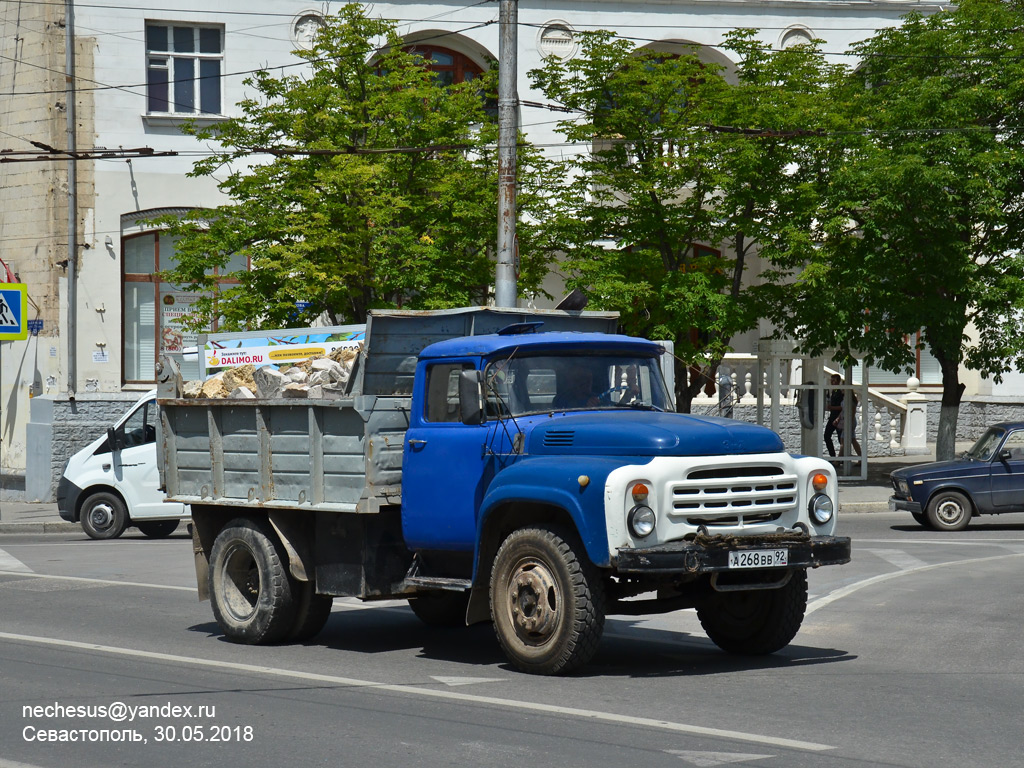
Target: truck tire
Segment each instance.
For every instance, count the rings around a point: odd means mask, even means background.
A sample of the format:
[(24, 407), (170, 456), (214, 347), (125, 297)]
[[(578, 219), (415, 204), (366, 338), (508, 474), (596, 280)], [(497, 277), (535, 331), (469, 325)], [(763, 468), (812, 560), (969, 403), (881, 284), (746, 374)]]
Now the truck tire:
[(493, 563), (490, 587), (491, 614), (498, 640), (510, 661), (523, 672), (546, 675), (566, 673), (587, 663), (596, 652), (602, 635), (605, 617), (604, 590), (600, 574), (587, 558), (578, 539), (573, 533), (557, 527), (538, 526), (514, 531), (502, 543)]
[(146, 536), (152, 538), (165, 538), (171, 535), (178, 527), (179, 520), (164, 520), (160, 521), (148, 521), (135, 523), (136, 527)]
[(927, 514), (928, 520), (932, 527), (940, 531), (960, 531), (966, 529), (970, 522), (973, 510), (970, 500), (962, 493), (950, 490), (937, 492), (929, 501), (927, 508)]
[(739, 655), (766, 655), (782, 649), (795, 637), (802, 623), (807, 603), (807, 586), (806, 569), (797, 569), (786, 585), (778, 589), (728, 592), (717, 592), (696, 609), (701, 624), (710, 639), (722, 650)]
[(214, 615), (225, 636), (233, 642), (249, 644), (270, 644), (284, 639), (294, 627), (297, 608), (286, 563), (286, 556), (267, 524), (246, 518), (237, 518), (226, 525), (216, 538), (210, 552), (209, 591)]
[(292, 586), (292, 592), (296, 597), (296, 615), (291, 629), (285, 639), (290, 642), (304, 642), (310, 640), (320, 633), (330, 616), (333, 605), (333, 596), (316, 594), (314, 582), (301, 582), (293, 579)]
[(432, 627), (457, 627), (466, 626), (466, 616), (469, 599), (469, 592), (434, 591), (421, 593), (409, 598), (409, 605), (415, 615), (425, 624)]
[(122, 534), (128, 525), (129, 519), (126, 508), (120, 497), (113, 493), (107, 492), (97, 492), (86, 498), (81, 507), (80, 518), (83, 529), (89, 537), (98, 540), (105, 540), (117, 538)]

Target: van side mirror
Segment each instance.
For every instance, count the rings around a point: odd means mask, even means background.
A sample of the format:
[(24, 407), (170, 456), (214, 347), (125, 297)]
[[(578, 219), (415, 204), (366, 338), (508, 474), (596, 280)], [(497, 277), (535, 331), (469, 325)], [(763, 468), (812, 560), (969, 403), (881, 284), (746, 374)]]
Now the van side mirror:
[(484, 380), (483, 372), (479, 370), (467, 370), (461, 372), (459, 378), (459, 397), (460, 419), (464, 425), (482, 425), (485, 421), (483, 386)]
[(119, 436), (114, 427), (108, 427), (107, 432), (107, 443), (112, 453), (123, 448), (122, 442), (118, 440)]

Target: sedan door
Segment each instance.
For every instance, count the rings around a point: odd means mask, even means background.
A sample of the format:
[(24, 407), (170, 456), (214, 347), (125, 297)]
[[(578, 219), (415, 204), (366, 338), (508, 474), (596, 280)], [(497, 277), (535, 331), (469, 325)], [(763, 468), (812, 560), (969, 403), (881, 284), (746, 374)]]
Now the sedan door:
[(1016, 430), (1007, 434), (1002, 446), (997, 450), (991, 465), (991, 484), (993, 511), (1002, 512), (1024, 510), (1024, 430)]

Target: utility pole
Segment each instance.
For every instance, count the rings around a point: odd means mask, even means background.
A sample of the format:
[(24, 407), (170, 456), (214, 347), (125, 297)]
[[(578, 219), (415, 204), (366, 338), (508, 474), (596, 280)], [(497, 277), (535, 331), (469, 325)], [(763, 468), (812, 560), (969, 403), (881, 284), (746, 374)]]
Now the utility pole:
[(66, 121), (68, 161), (68, 231), (67, 292), (68, 300), (66, 332), (68, 361), (67, 378), (68, 398), (74, 400), (77, 382), (77, 335), (76, 331), (77, 315), (77, 163), (76, 98), (75, 67), (74, 0), (65, 0), (66, 68)]
[(517, 303), (516, 224), (517, 218), (516, 195), (518, 122), (517, 67), (517, 44), (518, 0), (499, 0), (499, 64), (498, 109), (499, 130), (498, 147), (498, 243), (495, 288), (495, 305), (499, 307), (515, 307)]

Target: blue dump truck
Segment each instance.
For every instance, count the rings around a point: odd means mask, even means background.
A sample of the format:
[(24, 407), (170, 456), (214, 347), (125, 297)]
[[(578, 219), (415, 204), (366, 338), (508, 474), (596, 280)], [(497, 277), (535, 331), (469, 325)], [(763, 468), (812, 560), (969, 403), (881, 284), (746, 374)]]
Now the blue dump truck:
[(198, 585), (223, 632), (232, 641), (256, 644), (309, 640), (325, 626), (335, 595), (371, 600), (403, 598), (423, 622), (444, 627), (491, 620), (503, 651), (518, 669), (535, 674), (562, 674), (586, 664), (599, 646), (606, 614), (642, 615), (694, 608), (711, 641), (732, 654), (768, 654), (787, 646), (800, 628), (807, 604), (807, 569), (849, 562), (850, 539), (836, 536), (836, 476), (828, 462), (787, 454), (777, 434), (754, 424), (674, 413), (659, 363), (664, 349), (653, 341), (617, 335), (612, 314), (475, 308), (433, 312), (371, 311), (362, 348), (343, 397), (329, 400), (183, 399), (181, 377), (169, 359), (159, 369), (161, 479), (170, 500), (190, 505)]

